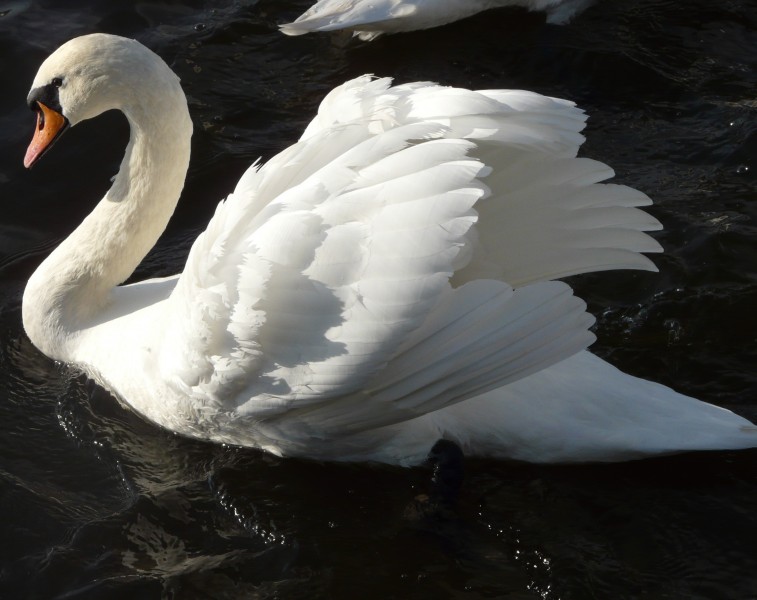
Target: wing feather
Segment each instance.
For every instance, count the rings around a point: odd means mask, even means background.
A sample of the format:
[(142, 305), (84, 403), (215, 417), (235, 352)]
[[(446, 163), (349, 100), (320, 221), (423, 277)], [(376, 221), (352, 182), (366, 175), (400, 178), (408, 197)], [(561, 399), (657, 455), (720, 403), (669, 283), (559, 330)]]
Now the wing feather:
[(350, 30), (361, 39), (369, 41), (383, 34), (425, 29), (450, 23), (488, 9), (509, 6), (521, 6), (529, 10), (546, 12), (548, 23), (563, 24), (590, 5), (595, 0), (443, 0), (344, 0), (319, 0), (293, 22), (279, 25), (283, 33), (294, 36), (316, 31)]
[(378, 376), (357, 392), (325, 402), (308, 404), (268, 420), (265, 426), (288, 438), (292, 432), (318, 422), (321, 436), (349, 435), (403, 421), (457, 403), (545, 368), (586, 347), (594, 339), (588, 328), (594, 321), (585, 311), (585, 303), (573, 296), (569, 287), (561, 282), (541, 283), (515, 290), (500, 282), (483, 280), (470, 283), (447, 294), (433, 315), (408, 339)]
[(165, 379), (201, 407), (249, 418), (267, 439), (348, 434), (393, 423), (456, 403), (549, 366), (587, 346), (593, 338), (588, 331), (591, 319), (564, 283), (544, 281), (570, 273), (624, 266), (650, 268), (639, 252), (659, 248), (643, 231), (656, 228), (658, 222), (638, 208), (650, 200), (631, 188), (601, 184), (613, 171), (598, 162), (575, 158), (586, 116), (569, 102), (520, 91), (471, 92), (418, 83), (390, 87), (390, 80), (361, 77), (331, 91), (299, 141), (264, 164), (254, 163), (193, 245), (186, 267), (169, 299), (168, 328), (170, 340), (158, 360)]

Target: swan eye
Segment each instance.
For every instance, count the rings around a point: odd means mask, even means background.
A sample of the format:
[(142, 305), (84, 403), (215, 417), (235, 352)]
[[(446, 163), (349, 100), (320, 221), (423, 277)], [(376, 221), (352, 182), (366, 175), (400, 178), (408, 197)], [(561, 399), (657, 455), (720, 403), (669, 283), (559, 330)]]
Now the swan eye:
[(62, 78), (56, 77), (54, 78), (53, 78), (51, 82), (54, 87), (59, 88), (62, 86), (63, 82)]

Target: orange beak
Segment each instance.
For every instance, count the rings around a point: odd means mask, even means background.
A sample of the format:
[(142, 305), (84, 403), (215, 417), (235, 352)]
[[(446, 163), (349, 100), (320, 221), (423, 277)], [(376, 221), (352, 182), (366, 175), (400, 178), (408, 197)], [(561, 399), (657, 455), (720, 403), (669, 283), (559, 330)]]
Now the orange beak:
[(24, 167), (29, 168), (35, 164), (41, 157), (52, 145), (67, 127), (68, 123), (67, 119), (58, 112), (37, 101), (38, 108), (37, 113), (37, 122), (33, 138), (27, 150), (24, 160)]

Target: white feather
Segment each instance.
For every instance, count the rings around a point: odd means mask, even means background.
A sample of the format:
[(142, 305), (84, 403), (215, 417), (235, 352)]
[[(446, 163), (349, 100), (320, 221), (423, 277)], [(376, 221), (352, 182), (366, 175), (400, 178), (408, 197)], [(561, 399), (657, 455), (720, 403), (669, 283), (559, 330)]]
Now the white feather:
[(547, 23), (564, 24), (591, 4), (595, 0), (318, 0), (312, 7), (293, 22), (280, 25), (281, 31), (288, 35), (300, 35), (310, 32), (344, 30), (351, 31), (362, 40), (369, 41), (385, 33), (405, 32), (441, 26), (473, 15), (488, 9), (512, 6), (522, 7), (532, 11), (544, 11), (547, 16)]

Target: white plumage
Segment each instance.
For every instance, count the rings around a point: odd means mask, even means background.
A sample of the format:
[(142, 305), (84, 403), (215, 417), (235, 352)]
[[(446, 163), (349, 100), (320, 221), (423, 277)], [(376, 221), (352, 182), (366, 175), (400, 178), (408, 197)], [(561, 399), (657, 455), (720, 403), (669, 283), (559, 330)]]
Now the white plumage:
[(547, 23), (564, 24), (595, 1), (593, 0), (318, 0), (314, 5), (293, 22), (280, 25), (280, 30), (287, 35), (300, 35), (311, 32), (343, 30), (352, 31), (354, 35), (365, 41), (370, 41), (383, 34), (405, 32), (436, 27), (462, 19), (492, 8), (519, 7), (546, 13)]
[(404, 464), (421, 462), (437, 438), (451, 438), (471, 454), (544, 461), (617, 460), (692, 449), (737, 448), (757, 445), (757, 430), (740, 416), (622, 373), (584, 350), (593, 339), (585, 306), (557, 276), (617, 268), (655, 269), (641, 253), (661, 250), (645, 232), (661, 225), (638, 207), (651, 203), (644, 194), (624, 186), (603, 184), (613, 171), (601, 163), (576, 157), (586, 116), (570, 102), (514, 90), (469, 91), (420, 82), (392, 87), (390, 80), (361, 77), (332, 90), (300, 140), (266, 163), (251, 166), (192, 247), (182, 275), (118, 287), (154, 244), (178, 201), (189, 156), (191, 124), (179, 82), (159, 58), (135, 41), (99, 34), (71, 40), (43, 63), (29, 99), (42, 97), (52, 78), (65, 76), (57, 93), (61, 110), (71, 125), (111, 108), (122, 109), (134, 130), (115, 184), (95, 210), (33, 274), (24, 296), (24, 324), (34, 344), (51, 357), (78, 365), (139, 413), (172, 431), (208, 440), (257, 447), (279, 454), (334, 460), (373, 460)]

